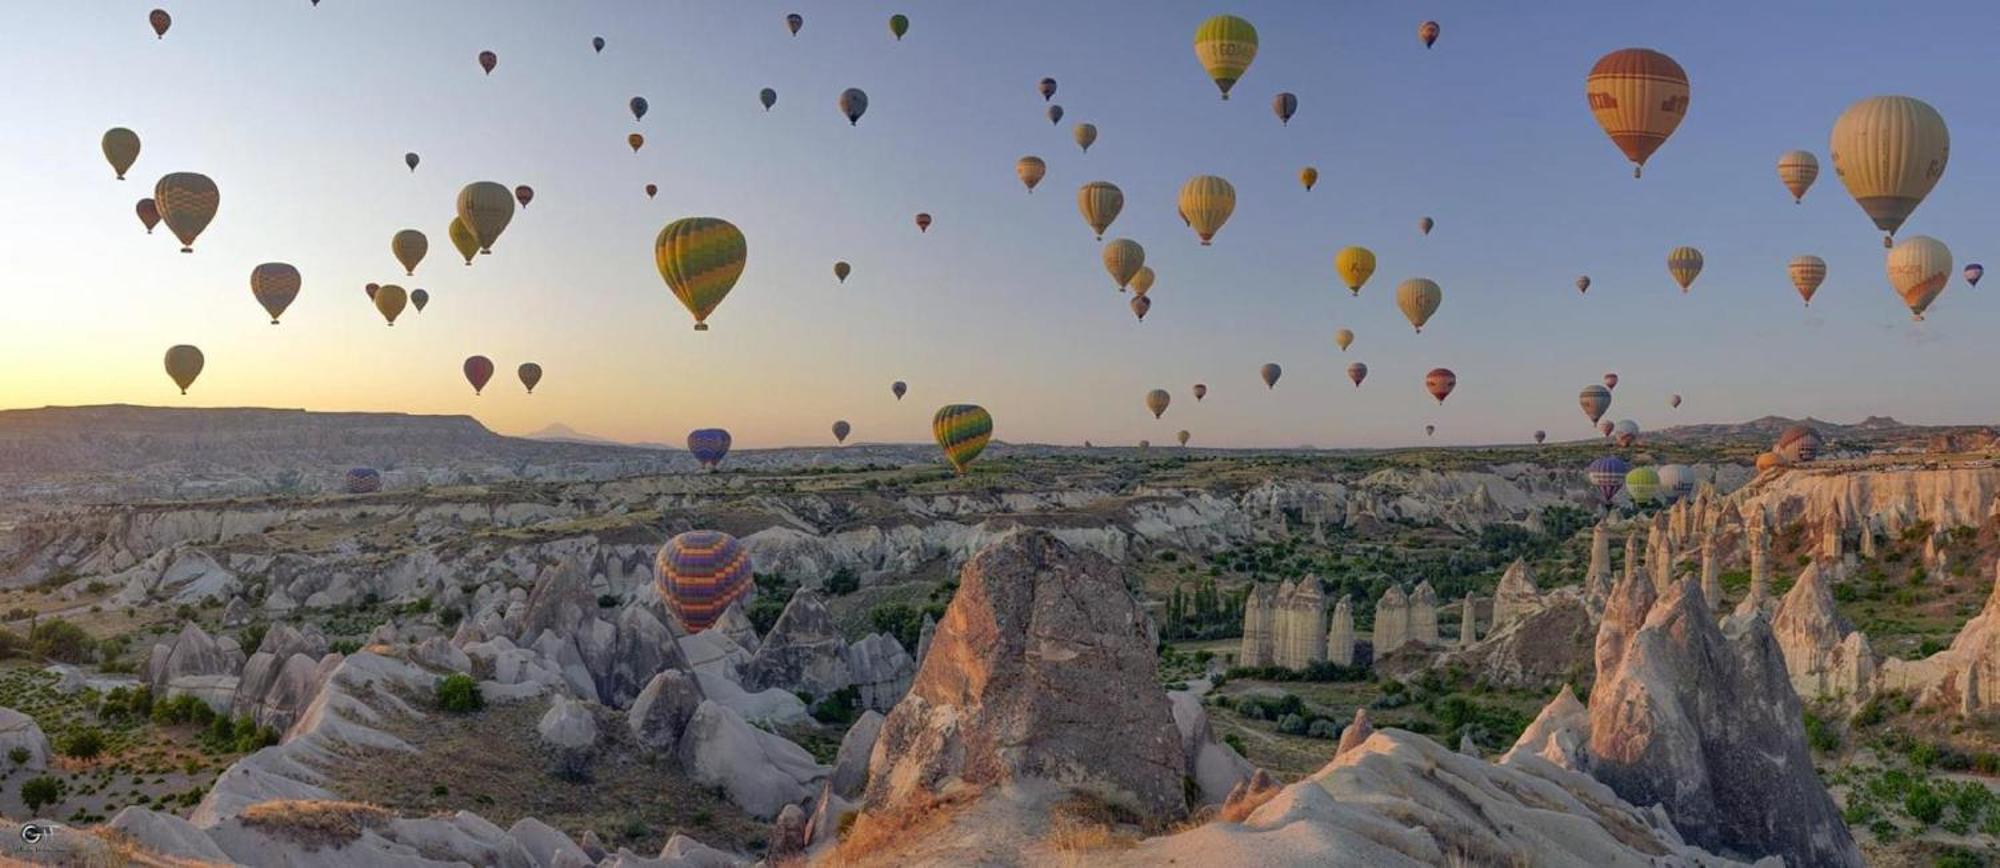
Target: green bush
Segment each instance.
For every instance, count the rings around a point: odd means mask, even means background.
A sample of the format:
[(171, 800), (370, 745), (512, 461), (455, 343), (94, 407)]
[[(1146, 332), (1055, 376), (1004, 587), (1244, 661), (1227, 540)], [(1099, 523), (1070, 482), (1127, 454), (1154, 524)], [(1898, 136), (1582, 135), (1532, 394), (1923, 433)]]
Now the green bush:
[(31, 812), (38, 813), (42, 807), (55, 804), (61, 800), (62, 786), (58, 779), (48, 776), (39, 776), (23, 782), (20, 788), (20, 797)]
[(83, 760), (93, 759), (101, 754), (105, 746), (104, 738), (101, 732), (93, 727), (85, 727), (72, 732), (62, 743), (61, 751), (66, 756)]
[(858, 591), (860, 584), (859, 579), (853, 570), (843, 566), (824, 582), (824, 589), (829, 596), (840, 596)]
[(1309, 727), (1306, 720), (1301, 714), (1287, 714), (1280, 718), (1277, 726), (1278, 732), (1294, 735), (1305, 735)]
[(258, 650), (269, 628), (269, 624), (257, 623), (244, 628), (238, 635), (239, 646), (248, 653), (253, 653)]
[(1223, 736), (1222, 741), (1234, 750), (1240, 755), (1247, 756), (1247, 749), (1243, 740), (1237, 733), (1228, 733)]
[(11, 762), (17, 766), (24, 764), (29, 761), (32, 755), (31, 751), (25, 746), (17, 746), (9, 750), (8, 756)]
[(86, 630), (60, 618), (51, 618), (36, 624), (30, 633), (29, 642), (33, 651), (37, 656), (66, 663), (85, 663), (91, 661), (96, 643)]
[(1804, 723), (1807, 741), (1813, 751), (1825, 753), (1835, 751), (1840, 747), (1841, 741), (1838, 733), (1826, 720), (1810, 712), (1804, 714)]
[(1912, 789), (1904, 799), (1904, 810), (1913, 818), (1928, 826), (1937, 823), (1943, 814), (1944, 802), (1932, 788), (1927, 785), (1921, 785)]
[(811, 714), (815, 720), (825, 724), (844, 725), (853, 723), (860, 713), (859, 705), (860, 701), (858, 687), (848, 686), (830, 694), (811, 707)]
[(446, 711), (456, 713), (467, 713), (483, 709), (484, 701), (478, 683), (466, 674), (453, 674), (438, 681), (435, 690), (439, 706)]

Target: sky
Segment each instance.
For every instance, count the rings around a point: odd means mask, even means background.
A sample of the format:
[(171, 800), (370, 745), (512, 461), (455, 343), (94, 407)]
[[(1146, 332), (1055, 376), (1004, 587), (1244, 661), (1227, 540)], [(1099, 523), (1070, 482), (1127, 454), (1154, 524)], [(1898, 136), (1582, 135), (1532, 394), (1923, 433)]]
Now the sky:
[[(1923, 423), (1989, 423), (1995, 293), (1957, 282), (1914, 324), (1884, 278), (1880, 235), (1842, 188), (1825, 154), (1832, 122), (1853, 101), (1887, 92), (1920, 97), (1942, 112), (1955, 145), (1945, 177), (1900, 233), (1937, 236), (1960, 264), (2000, 253), (1993, 54), (2000, 10), (1982, 2), (1181, 2), (532, 2), (528, 0), (179, 0), (164, 40), (146, 22), (152, 3), (109, 0), (10, 9), (0, 93), (0, 253), (7, 304), (0, 407), (121, 403), (470, 414), (504, 434), (559, 424), (618, 440), (680, 442), (690, 428), (728, 427), (741, 447), (828, 444), (834, 419), (852, 422), (851, 442), (924, 441), (938, 405), (977, 402), (994, 413), (996, 438), (1016, 442), (1164, 443), (1187, 428), (1195, 445), (1337, 447), (1516, 442), (1543, 428), (1557, 441), (1589, 435), (1575, 392), (1613, 370), (1622, 377), (1609, 416), (1651, 428), (1779, 414), (1853, 421), (1875, 413)], [(1587, 110), (1583, 78), (1599, 55), (1636, 45), (1675, 57), (1693, 82), (1689, 116), (1637, 179)], [(748, 270), (701, 334), (661, 281), (651, 249), (661, 226), (684, 215), (725, 217), (748, 236)], [(1076, 187), (1094, 179), (1119, 184), (1127, 204), (1108, 235), (1140, 241), (1158, 278), (1148, 319), (1135, 321), (1075, 206)], [(474, 268), (462, 265), (445, 236), (457, 189), (479, 179), (534, 186), (536, 197)], [(221, 188), (219, 215), (185, 256), (164, 227), (145, 235), (132, 206), (170, 171), (207, 173)], [(1257, 24), (1262, 48), (1231, 100), (1221, 101), (1190, 48), (1197, 24), (1225, 11)], [(1194, 174), (1223, 175), (1238, 190), (1237, 212), (1205, 248), (1175, 215), (1177, 189)], [(274, 328), (248, 292), (249, 270), (267, 260), (297, 265), (302, 295)], [(1417, 275), (1438, 281), (1446, 299), (1420, 336), (1394, 307), (1395, 283)], [(432, 304), (386, 329), (361, 288), (367, 281), (427, 288)], [(1824, 173), (1799, 206), (1777, 182), (1775, 159), (1794, 147), (1817, 153)], [(1355, 299), (1332, 272), (1333, 252), (1352, 243), (1375, 250), (1379, 270)], [(127, 181), (115, 181), (98, 142), (113, 125), (137, 130), (145, 146)], [(1825, 258), (1829, 277), (1808, 311), (1788, 283), (1784, 263), (1802, 252)], [(167, 346), (200, 345), (208, 367), (184, 398), (161, 370)], [(1707, 268), (1686, 295), (1667, 275), (1666, 252), (1685, 243), (1703, 250)], [(407, 278), (388, 250), (400, 228), (425, 231), (431, 255)], [(460, 360), (480, 352), (502, 371), (479, 397), (461, 379)], [(1442, 407), (1422, 387), (1431, 367), (1453, 368), (1460, 384)], [(851, 127), (834, 105), (847, 86), (869, 93), (867, 116)], [(1013, 171), (1024, 154), (1045, 158), (1049, 174), (1030, 196)], [(1051, 126), (1036, 81), (1056, 77), (1064, 122)], [(1269, 106), (1280, 90), (1298, 94), (1298, 115), (1282, 127)], [(524, 360), (548, 372), (533, 396), (511, 378)], [(1143, 409), (1150, 388), (1174, 395), (1162, 420)], [(1070, 138), (1077, 121), (1100, 130), (1087, 155)], [(1415, 34), (1426, 17), (1443, 25), (1432, 51)], [(1257, 379), (1265, 361), (1286, 372), (1273, 391)], [(1343, 374), (1353, 360), (1372, 369), (1359, 390)], [(886, 25), (896, 11), (912, 19), (900, 43)], [(1309, 164), (1322, 176), (1311, 193), (1296, 178)], [(625, 107), (634, 95), (652, 103), (640, 122)], [(1332, 341), (1341, 326), (1358, 335), (1345, 354)], [(844, 286), (830, 272), (837, 258), (854, 265)], [(482, 49), (500, 56), (490, 76), (475, 61)]]

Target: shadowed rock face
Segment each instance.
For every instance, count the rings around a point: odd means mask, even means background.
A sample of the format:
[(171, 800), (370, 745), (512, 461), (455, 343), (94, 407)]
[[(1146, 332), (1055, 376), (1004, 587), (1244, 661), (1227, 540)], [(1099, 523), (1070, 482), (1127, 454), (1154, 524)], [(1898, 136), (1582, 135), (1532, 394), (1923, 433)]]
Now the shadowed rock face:
[(872, 755), (864, 801), (869, 811), (894, 810), (962, 785), (983, 787), (1036, 778), (1124, 803), (1149, 821), (1168, 822), (1186, 813), (1182, 779), (1188, 766), (1165, 693), (1158, 687), (1154, 640), (1146, 617), (1128, 591), (1118, 570), (1102, 556), (1072, 549), (1044, 531), (1018, 531), (979, 551), (964, 568), (958, 593), (941, 623), (908, 696), (886, 718)]

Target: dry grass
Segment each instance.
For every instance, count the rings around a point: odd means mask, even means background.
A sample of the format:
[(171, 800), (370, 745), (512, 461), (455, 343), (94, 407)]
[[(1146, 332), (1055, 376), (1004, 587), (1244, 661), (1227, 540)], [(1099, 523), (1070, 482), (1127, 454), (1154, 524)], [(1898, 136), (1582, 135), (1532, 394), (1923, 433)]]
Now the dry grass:
[(928, 799), (893, 812), (858, 814), (833, 851), (828, 863), (835, 866), (856, 865), (886, 857), (907, 842), (919, 840), (943, 826), (972, 805), (976, 794), (968, 789)]
[(334, 801), (275, 800), (248, 806), (239, 816), (242, 823), (304, 846), (308, 850), (342, 847), (360, 838), (364, 831), (387, 823), (392, 817), (385, 808), (362, 802)]

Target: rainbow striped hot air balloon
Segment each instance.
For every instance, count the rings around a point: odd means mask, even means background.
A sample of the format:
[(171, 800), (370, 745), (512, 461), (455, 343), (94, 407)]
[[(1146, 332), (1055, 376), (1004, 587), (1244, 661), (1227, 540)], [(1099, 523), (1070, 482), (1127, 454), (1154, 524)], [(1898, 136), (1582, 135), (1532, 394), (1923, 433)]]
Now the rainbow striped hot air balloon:
[(747, 595), (753, 587), (752, 561), (747, 550), (731, 535), (714, 530), (693, 530), (674, 536), (660, 549), (657, 559), (657, 588), (662, 599), (691, 635), (710, 628), (731, 604)]
[(1603, 504), (1608, 506), (1626, 483), (1627, 474), (1630, 469), (1629, 464), (1616, 456), (1608, 455), (1597, 459), (1588, 466), (1587, 473), (1590, 483), (1596, 487)]
[(346, 471), (343, 484), (344, 492), (351, 494), (366, 494), (380, 491), (382, 487), (381, 473), (373, 468), (363, 467), (356, 467)]
[(967, 467), (983, 450), (991, 438), (993, 421), (988, 411), (978, 405), (966, 404), (954, 404), (941, 407), (933, 417), (934, 436), (949, 462), (959, 475), (964, 475)]
[(663, 228), (656, 238), (655, 252), (658, 271), (673, 293), (694, 317), (696, 331), (709, 330), (705, 320), (730, 292), (744, 271), (747, 261), (747, 242), (742, 232), (728, 221), (710, 216), (677, 219)]
[(728, 431), (718, 428), (695, 429), (687, 435), (686, 442), (687, 448), (702, 465), (714, 470), (729, 451), (732, 439)]

